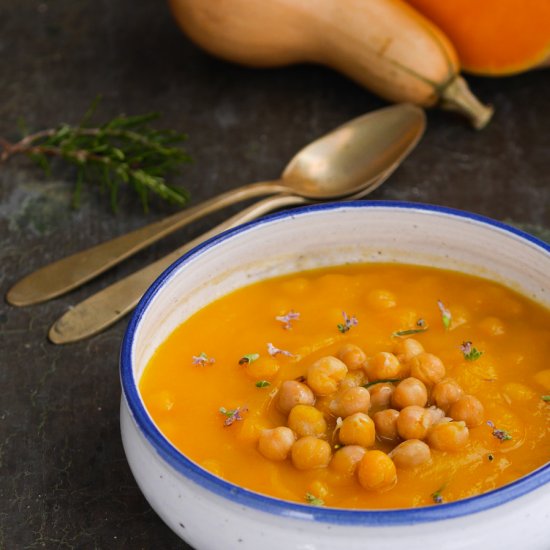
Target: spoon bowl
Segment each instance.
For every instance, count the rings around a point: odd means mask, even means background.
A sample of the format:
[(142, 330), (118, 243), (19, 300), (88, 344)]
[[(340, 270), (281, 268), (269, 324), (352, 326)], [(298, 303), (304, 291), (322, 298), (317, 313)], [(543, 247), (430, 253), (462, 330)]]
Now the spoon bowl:
[(380, 174), (399, 164), (417, 144), (425, 129), (425, 113), (419, 108), (410, 104), (401, 104), (372, 112), (354, 119), (308, 145), (297, 153), (288, 164), (282, 175), (282, 180), (289, 190), (296, 194), (312, 199), (323, 200), (342, 197), (359, 192), (365, 187), (373, 188), (370, 183), (378, 184)]

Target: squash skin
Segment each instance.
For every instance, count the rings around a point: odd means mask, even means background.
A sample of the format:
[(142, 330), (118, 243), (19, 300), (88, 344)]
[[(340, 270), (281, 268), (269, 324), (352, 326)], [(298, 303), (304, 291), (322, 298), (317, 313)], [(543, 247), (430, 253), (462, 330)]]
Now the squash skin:
[(550, 66), (550, 2), (537, 0), (461, 0), (406, 0), (409, 4), (422, 13), (442, 29), (452, 41), (458, 53), (464, 71), (483, 76), (504, 76), (521, 73), (533, 69)]
[(492, 109), (481, 104), (471, 93), (459, 75), (459, 61), (455, 50), (451, 43), (439, 29), (402, 0), (267, 0), (260, 2), (252, 0), (168, 0), (176, 21), (188, 37), (211, 54), (233, 62), (255, 67), (270, 67), (306, 62), (326, 65), (346, 75), (385, 99), (396, 102), (411, 102), (424, 107), (439, 105), (459, 111), (468, 116), (476, 128), (483, 128), (491, 118)]

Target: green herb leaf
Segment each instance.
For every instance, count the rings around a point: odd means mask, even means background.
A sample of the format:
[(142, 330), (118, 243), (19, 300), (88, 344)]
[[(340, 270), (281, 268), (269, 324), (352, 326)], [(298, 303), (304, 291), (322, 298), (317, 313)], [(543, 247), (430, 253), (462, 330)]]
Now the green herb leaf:
[(324, 502), (323, 500), (308, 492), (305, 496), (305, 501), (309, 504), (313, 505), (314, 506), (324, 506)]
[(444, 501), (442, 494), (441, 494), (444, 488), (445, 487), (441, 487), (441, 488), (431, 494), (432, 499), (434, 503), (439, 504), (443, 503)]
[(550, 402), (550, 395), (545, 395), (541, 396), (542, 400), (545, 402)]
[(500, 440), (502, 442), (506, 441), (511, 440), (513, 439), (511, 435), (508, 431), (500, 429), (497, 429), (493, 422), (489, 420), (488, 422), (487, 420), (487, 425), (492, 428), (492, 435), (496, 438)]
[(252, 363), (258, 359), (259, 359), (260, 355), (257, 353), (250, 353), (252, 354), (247, 354), (243, 355), (239, 361), (239, 365), (251, 364)]
[(415, 334), (426, 332), (428, 330), (428, 326), (424, 328), (410, 329), (398, 331), (392, 333), (392, 337), (404, 337)]
[(344, 323), (338, 323), (337, 326), (338, 330), (343, 334), (344, 334), (349, 331), (352, 327), (358, 325), (358, 321), (356, 317), (353, 315), (350, 317), (344, 310), (342, 313), (344, 319)]
[(362, 385), (363, 387), (368, 389), (369, 388), (377, 384), (386, 383), (397, 383), (401, 381), (401, 379), (394, 378), (392, 379), (379, 379)]
[(238, 407), (234, 409), (227, 409), (224, 407), (219, 407), (219, 413), (225, 416), (224, 426), (228, 426), (232, 425), (235, 421), (239, 421), (243, 420), (242, 414), (246, 413), (249, 410), (245, 407)]
[(438, 300), (437, 302), (439, 309), (441, 313), (442, 322), (445, 329), (448, 330), (450, 327), (452, 319), (451, 311), (447, 309), (441, 300)]
[(258, 388), (263, 388), (267, 387), (271, 385), (270, 382), (269, 382), (265, 380), (259, 380), (261, 381), (257, 381), (255, 385)]
[(469, 361), (474, 361), (480, 358), (484, 353), (473, 346), (471, 341), (464, 341), (460, 347), (465, 359)]

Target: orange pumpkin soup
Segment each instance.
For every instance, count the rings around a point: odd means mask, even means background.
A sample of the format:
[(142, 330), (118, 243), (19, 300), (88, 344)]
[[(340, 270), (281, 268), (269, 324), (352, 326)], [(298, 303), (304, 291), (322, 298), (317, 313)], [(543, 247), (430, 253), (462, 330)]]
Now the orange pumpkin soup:
[(416, 266), (380, 264), (332, 267), (280, 277), (244, 287), (204, 307), (178, 327), (152, 356), (139, 385), (147, 409), (160, 430), (185, 455), (214, 474), (253, 491), (296, 502), (356, 509), (404, 508), (448, 502), (483, 493), (517, 479), (550, 461), (550, 311), (499, 284), (459, 273)]

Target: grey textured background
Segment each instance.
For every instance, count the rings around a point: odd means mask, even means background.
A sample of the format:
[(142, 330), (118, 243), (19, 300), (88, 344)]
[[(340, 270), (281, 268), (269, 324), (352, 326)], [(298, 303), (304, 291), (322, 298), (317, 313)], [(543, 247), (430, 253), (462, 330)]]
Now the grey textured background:
[[(187, 148), (196, 161), (178, 176), (191, 192), (194, 202), (244, 183), (278, 176), (293, 153), (312, 139), (355, 116), (384, 105), (382, 101), (329, 69), (304, 66), (270, 70), (250, 70), (212, 59), (191, 45), (176, 28), (164, 3), (151, 0), (58, 0), (54, 1), (0, 0), (0, 135), (15, 140), (18, 117), (23, 117), (31, 130), (78, 120), (95, 96), (104, 95), (99, 117), (161, 111), (165, 125), (189, 133)], [(223, 218), (227, 213), (202, 221), (142, 253), (104, 277), (71, 294), (40, 306), (18, 309), (0, 304), (0, 548), (179, 548), (186, 547), (161, 522), (142, 497), (128, 469), (120, 443), (118, 416), (120, 391), (116, 361), (125, 321), (89, 341), (58, 348), (46, 341), (47, 328), (64, 310), (90, 293), (175, 247)], [(550, 72), (540, 71), (503, 79), (468, 79), (478, 96), (496, 107), (496, 116), (488, 128), (476, 134), (463, 120), (449, 113), (430, 112), (427, 134), (409, 159), (372, 198), (421, 201), (456, 207), (521, 224), (544, 236), (550, 227)], [(124, 199), (119, 215), (110, 213), (106, 198), (86, 192), (80, 211), (69, 209), (73, 171), (60, 168), (52, 181), (24, 159), (15, 159), (0, 168), (0, 281), (2, 294), (23, 275), (45, 263), (165, 215), (171, 209), (155, 203), (147, 216), (134, 199)]]

